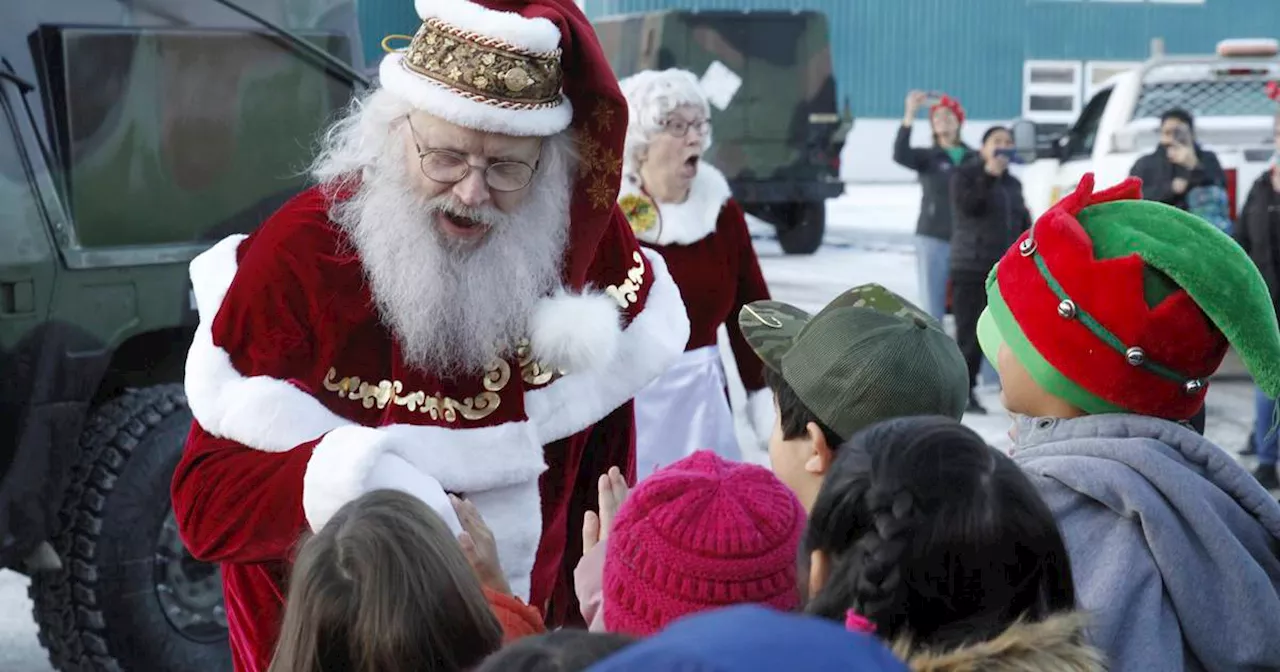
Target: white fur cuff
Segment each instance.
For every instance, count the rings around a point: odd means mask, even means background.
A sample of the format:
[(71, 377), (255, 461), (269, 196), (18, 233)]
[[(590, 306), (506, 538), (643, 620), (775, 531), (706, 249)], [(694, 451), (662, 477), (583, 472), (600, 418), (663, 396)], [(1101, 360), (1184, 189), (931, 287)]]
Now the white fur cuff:
[(611, 364), (617, 354), (622, 335), (621, 314), (616, 301), (601, 293), (571, 294), (562, 290), (554, 295), (540, 300), (531, 319), (530, 343), (535, 357), (549, 365), (574, 373), (594, 371)]
[(379, 489), (396, 489), (418, 497), (439, 514), (456, 536), (462, 529), (446, 493), (437, 480), (419, 470), (398, 455), (387, 452), (391, 438), (382, 430), (362, 426), (350, 425), (332, 430), (316, 445), (307, 466), (303, 481), (303, 509), (312, 531), (320, 530), (341, 507), (368, 492)]

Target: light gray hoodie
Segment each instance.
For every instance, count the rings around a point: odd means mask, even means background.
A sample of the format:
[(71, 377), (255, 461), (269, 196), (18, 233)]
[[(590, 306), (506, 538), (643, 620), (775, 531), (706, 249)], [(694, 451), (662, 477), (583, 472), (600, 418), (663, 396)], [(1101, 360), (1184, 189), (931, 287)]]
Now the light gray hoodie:
[(1030, 475), (1059, 522), (1071, 558), (1079, 606), (1091, 615), (1090, 640), (1107, 654), (1112, 670), (1280, 670), (1280, 505), (1227, 453), (1186, 427), (1152, 417), (1116, 414), (1090, 416), (1078, 419), (1020, 418), (1015, 429), (1013, 458)]

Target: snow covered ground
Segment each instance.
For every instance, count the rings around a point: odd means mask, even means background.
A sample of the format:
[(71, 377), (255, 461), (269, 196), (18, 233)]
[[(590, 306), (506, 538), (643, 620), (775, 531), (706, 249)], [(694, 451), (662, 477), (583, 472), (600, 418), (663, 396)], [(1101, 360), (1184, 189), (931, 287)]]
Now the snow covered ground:
[[(786, 256), (780, 251), (768, 224), (757, 222), (751, 226), (764, 272), (774, 298), (816, 312), (838, 293), (862, 283), (876, 282), (915, 301), (917, 294), (914, 253), (911, 245), (919, 195), (916, 184), (851, 186), (844, 196), (828, 202), (828, 231), (824, 247), (813, 256)], [(0, 571), (0, 670), (7, 672), (53, 672), (37, 641), (30, 603), (26, 596), (27, 578), (12, 572)], [(1247, 383), (1236, 381), (1215, 381), (1210, 391), (1207, 433), (1217, 444), (1233, 452), (1245, 442), (1252, 419), (1252, 389)], [(987, 388), (980, 393), (990, 415), (965, 417), (964, 421), (996, 447), (1008, 446), (1008, 417), (1001, 409), (996, 390)], [(746, 399), (731, 358), (726, 358), (734, 406), (740, 408)], [(752, 445), (754, 436), (743, 418), (738, 418), (739, 437), (744, 446)], [(767, 465), (767, 454), (759, 449), (749, 456), (753, 461)]]

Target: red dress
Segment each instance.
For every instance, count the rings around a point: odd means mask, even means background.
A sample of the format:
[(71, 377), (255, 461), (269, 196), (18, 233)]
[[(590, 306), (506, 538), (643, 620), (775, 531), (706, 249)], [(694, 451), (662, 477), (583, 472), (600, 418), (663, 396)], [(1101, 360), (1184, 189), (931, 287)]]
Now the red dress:
[(749, 396), (749, 416), (758, 438), (767, 439), (772, 423), (772, 396), (764, 389), (763, 364), (746, 342), (736, 320), (743, 305), (770, 297), (749, 233), (742, 208), (732, 199), (729, 186), (720, 170), (701, 162), (687, 199), (680, 204), (658, 203), (642, 191), (633, 178), (624, 177), (618, 202), (642, 245), (661, 253), (685, 303), (691, 333), (681, 360), (637, 396), (637, 470), (641, 478), (661, 466), (701, 449), (711, 449), (730, 459), (742, 459), (725, 390), (725, 378), (717, 346), (717, 329), (725, 325), (739, 374)]
[[(182, 537), (195, 558), (221, 563), (231, 643), (236, 670), (265, 670), (277, 637), (291, 552), (302, 531), (316, 529), (343, 504), (376, 487), (401, 487), (437, 504), (446, 489), (472, 498), (499, 541), (500, 560), (516, 595), (544, 610), (553, 594), (557, 613), (573, 609), (569, 577), (580, 555), (582, 513), (595, 506), (596, 478), (614, 463), (632, 468), (633, 416), (628, 400), (678, 356), (687, 338), (687, 323), (677, 291), (657, 254), (643, 254), (621, 215), (614, 217), (590, 269), (591, 285), (605, 291), (582, 296), (548, 297), (534, 319), (570, 320), (582, 328), (618, 331), (617, 357), (597, 369), (553, 374), (536, 359), (537, 342), (475, 379), (444, 380), (405, 365), (396, 338), (381, 324), (353, 247), (328, 217), (325, 198), (314, 188), (290, 201), (251, 236), (227, 238), (192, 263), (191, 272), (201, 319), (187, 365), (187, 396), (196, 420), (172, 484), (173, 503)], [(553, 624), (566, 616), (547, 614)]]

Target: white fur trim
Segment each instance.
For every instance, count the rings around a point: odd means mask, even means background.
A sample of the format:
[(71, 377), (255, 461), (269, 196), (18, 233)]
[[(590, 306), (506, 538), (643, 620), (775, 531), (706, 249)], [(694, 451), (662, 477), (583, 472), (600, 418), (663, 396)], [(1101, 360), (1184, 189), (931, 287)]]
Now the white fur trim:
[(444, 489), (438, 480), (416, 468), (401, 456), (386, 451), (391, 442), (389, 435), (374, 428), (350, 425), (333, 430), (317, 443), (308, 462), (303, 481), (303, 509), (311, 529), (316, 532), (325, 525), (341, 507), (368, 492), (380, 489), (396, 489), (419, 498), (439, 514), (455, 536), (463, 531), (460, 522)]
[[(708, 163), (700, 161), (697, 173), (691, 186), (689, 196), (683, 203), (656, 203), (660, 216), (660, 225), (636, 234), (638, 239), (653, 245), (689, 245), (706, 237), (715, 231), (721, 211), (732, 194), (728, 183), (722, 172)], [(622, 179), (619, 198), (629, 194), (643, 195), (635, 176)]]
[(653, 281), (644, 307), (622, 333), (615, 360), (606, 368), (567, 375), (543, 388), (525, 393), (526, 410), (544, 444), (578, 433), (606, 416), (667, 370), (683, 354), (690, 332), (688, 316), (678, 288), (666, 269), (666, 264), (656, 251), (645, 249), (644, 253), (652, 272)]
[(415, 0), (415, 9), (422, 20), (437, 18), (455, 27), (487, 36), (533, 52), (549, 52), (558, 48), (561, 36), (558, 27), (548, 19), (539, 17), (535, 18), (525, 17), (515, 12), (494, 10), (463, 0)]
[(211, 327), (235, 275), (237, 267), (236, 250), (246, 236), (232, 235), (195, 258), (189, 267), (200, 320), (186, 361), (185, 388), (189, 407), (202, 428), (208, 433), (268, 452), (283, 452), (323, 436), (331, 430), (350, 423), (331, 412), (305, 392), (282, 380), (265, 376), (244, 377), (235, 369), (227, 352), (213, 343)]
[(282, 380), (261, 376), (246, 378), (235, 369), (228, 353), (214, 344), (210, 328), (237, 270), (236, 251), (244, 236), (231, 236), (198, 257), (190, 266), (200, 320), (188, 358), (186, 388), (192, 414), (206, 432), (264, 452), (283, 452), (322, 436), (304, 477), (304, 508), (309, 520), (321, 525), (345, 502), (362, 494), (364, 487), (381, 483), (389, 487), (415, 480), (419, 487), (400, 487), (431, 502), (431, 489), (420, 484), (430, 482), (412, 475), (392, 476), (384, 469), (396, 469), (396, 461), (386, 459), (390, 453), (401, 457), (426, 477), (434, 479), (442, 487), (471, 497), (498, 541), (499, 556), (513, 590), (527, 600), (534, 555), (541, 536), (540, 501), (537, 480), (546, 467), (542, 443), (529, 422), (511, 422), (499, 426), (463, 429), (398, 424), (375, 429), (358, 426), (330, 412), (319, 400)]
[[(573, 112), (568, 98), (561, 92), (559, 104), (550, 108), (531, 110), (511, 110), (471, 100), (429, 78), (410, 71), (402, 65), (403, 53), (388, 53), (380, 63), (379, 74), (381, 86), (407, 101), (416, 108), (457, 125), (481, 131), (516, 136), (548, 137), (563, 131), (571, 123)], [(439, 0), (458, 2), (462, 0)]]
[(776, 412), (773, 392), (768, 387), (760, 390), (752, 391), (747, 394), (747, 408), (748, 416), (759, 443), (766, 446), (772, 435), (776, 419)]
[(602, 293), (571, 294), (562, 290), (555, 295), (540, 300), (534, 310), (530, 323), (530, 342), (535, 358), (551, 366), (573, 372), (580, 372), (601, 369), (615, 358), (621, 339), (621, 313), (615, 300)]

